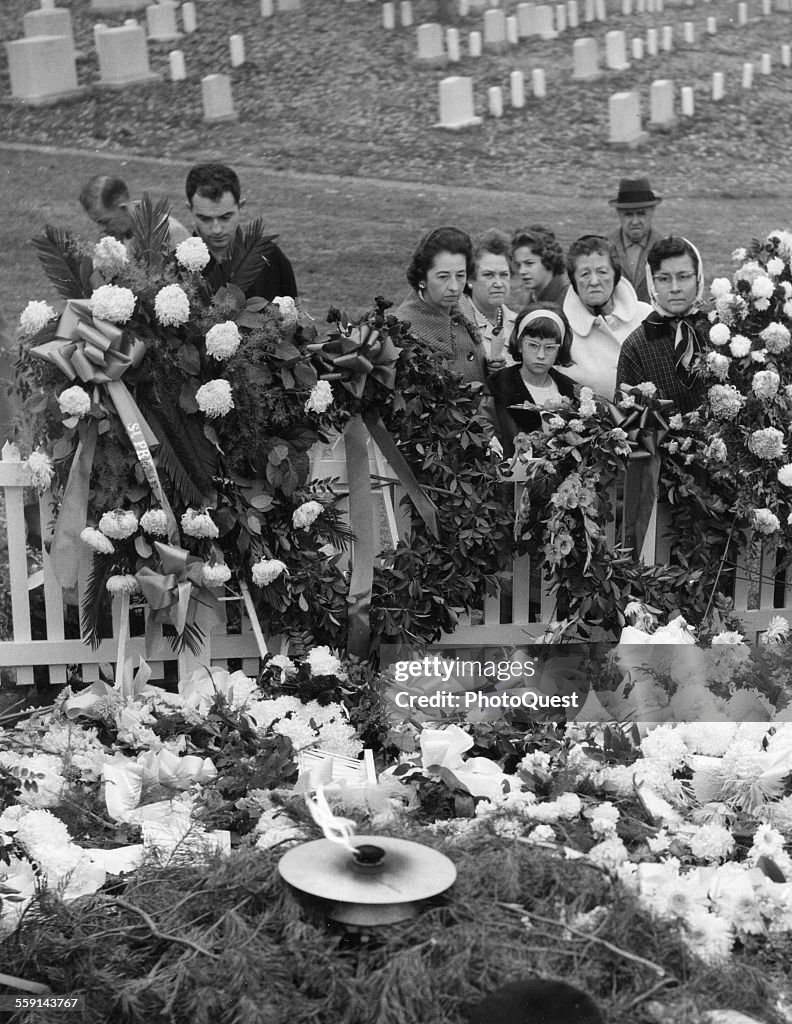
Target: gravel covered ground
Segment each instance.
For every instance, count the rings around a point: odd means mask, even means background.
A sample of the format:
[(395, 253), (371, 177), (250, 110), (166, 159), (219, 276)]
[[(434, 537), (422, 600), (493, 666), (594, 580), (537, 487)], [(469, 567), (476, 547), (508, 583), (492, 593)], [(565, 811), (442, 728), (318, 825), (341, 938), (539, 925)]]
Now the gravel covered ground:
[[(603, 200), (621, 174), (646, 173), (666, 196), (766, 197), (788, 195), (788, 155), (792, 147), (792, 122), (787, 115), (792, 92), (792, 70), (780, 67), (780, 44), (792, 39), (792, 13), (779, 11), (763, 17), (759, 0), (750, 0), (751, 19), (745, 28), (736, 27), (736, 3), (724, 0), (666, 7), (662, 14), (622, 16), (620, 0), (607, 0), (609, 22), (584, 25), (552, 41), (528, 40), (502, 54), (488, 54), (445, 69), (422, 67), (415, 60), (415, 28), (381, 29), (380, 1), (303, 0), (302, 10), (261, 18), (258, 0), (198, 0), (198, 31), (176, 43), (151, 43), (151, 68), (163, 76), (161, 83), (118, 91), (96, 88), (98, 69), (93, 46), (91, 0), (58, 0), (73, 13), (77, 46), (85, 55), (78, 67), (80, 83), (91, 87), (83, 100), (48, 108), (6, 107), (0, 120), (0, 139), (162, 155), (254, 161), (272, 170), (311, 171), (507, 189), (531, 194), (566, 193)], [(636, 151), (616, 150), (606, 145), (608, 97), (614, 92), (638, 88), (648, 115), (649, 84), (659, 77), (695, 88), (696, 114)], [(545, 68), (548, 96), (496, 121), (486, 116), (482, 127), (454, 133), (437, 130), (437, 82), (447, 74), (473, 75), (477, 112), (485, 114), (487, 87), (501, 84), (508, 101), (509, 71)], [(676, 48), (588, 84), (571, 80), (573, 39), (589, 34), (603, 42), (608, 28), (624, 29), (628, 39), (667, 24), (674, 25)], [(211, 72), (230, 72), (240, 120), (236, 123), (207, 126), (202, 121), (200, 77)], [(22, 35), (22, 14), (34, 6), (33, 0), (3, 0), (0, 10), (0, 35), (7, 40)], [(414, 0), (415, 23), (440, 19), (442, 11), (457, 9), (452, 0)], [(178, 84), (168, 81), (168, 50), (179, 47), (185, 52), (189, 79)], [(248, 63), (231, 70), (227, 36), (235, 32), (244, 34)], [(459, 26), (463, 42), (471, 29), (483, 27), (479, 12), (460, 20), (454, 13), (442, 21)], [(726, 99), (714, 104), (709, 97), (712, 70), (726, 74)], [(746, 59), (757, 64), (754, 90), (741, 90), (739, 72)], [(11, 94), (5, 53), (0, 60), (0, 96)], [(687, 19), (696, 23), (696, 44), (684, 46), (682, 25)], [(773, 73), (768, 77), (757, 74), (762, 52), (772, 55)], [(718, 35), (705, 35), (706, 16), (717, 17)], [(122, 24), (123, 15), (102, 16), (107, 24)], [(503, 0), (509, 14), (517, 0)]]

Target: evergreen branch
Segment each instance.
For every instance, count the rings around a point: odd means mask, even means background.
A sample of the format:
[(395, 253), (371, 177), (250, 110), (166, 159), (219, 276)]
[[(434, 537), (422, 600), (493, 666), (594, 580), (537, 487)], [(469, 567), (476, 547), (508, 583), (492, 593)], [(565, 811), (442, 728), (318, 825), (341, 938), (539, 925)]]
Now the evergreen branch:
[(82, 267), (83, 260), (77, 255), (73, 238), (69, 232), (48, 224), (44, 227), (44, 235), (34, 238), (32, 242), (38, 257), (47, 276), (61, 296), (67, 299), (81, 299), (87, 296)]

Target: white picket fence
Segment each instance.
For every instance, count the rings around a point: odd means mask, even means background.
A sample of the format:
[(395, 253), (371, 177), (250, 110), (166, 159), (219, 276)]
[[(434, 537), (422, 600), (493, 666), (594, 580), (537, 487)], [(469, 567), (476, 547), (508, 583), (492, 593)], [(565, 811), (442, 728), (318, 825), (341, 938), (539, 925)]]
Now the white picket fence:
[[(0, 642), (0, 668), (15, 668), (18, 685), (32, 685), (35, 666), (47, 667), (50, 684), (64, 684), (72, 673), (91, 683), (99, 678), (101, 666), (115, 666), (121, 632), (121, 601), (114, 601), (112, 633), (94, 650), (79, 638), (79, 603), (92, 562), (86, 549), (76, 589), (64, 593), (53, 575), (45, 546), (54, 521), (48, 494), (37, 500), (43, 537), (32, 548), (25, 521), (25, 497), (32, 498), (28, 471), (7, 445), (0, 463), (0, 484), (5, 502), (8, 573), (14, 638)], [(226, 593), (222, 600), (227, 607), (235, 603), (240, 613), (233, 616), (239, 630), (233, 633), (225, 623), (207, 632), (204, 649), (196, 656), (187, 651), (177, 654), (159, 628), (147, 650), (144, 633), (149, 610), (145, 603), (132, 608), (125, 654), (145, 657), (156, 679), (175, 679), (199, 665), (215, 664), (256, 675), (263, 649), (281, 651), (281, 638), (264, 638), (246, 595)], [(538, 639), (556, 613), (545, 583), (538, 584), (527, 556), (515, 560), (512, 595), (503, 602), (499, 596), (483, 596), (481, 614), (462, 616), (456, 632), (444, 636), (434, 647), (441, 650), (522, 646)], [(792, 615), (792, 572), (783, 583), (783, 600), (776, 602), (776, 546), (765, 543), (737, 564), (734, 605), (747, 629), (747, 638), (754, 641), (773, 615)], [(404, 526), (404, 512), (399, 506), (400, 490), (379, 453), (372, 450), (372, 472), (384, 482), (373, 512), (383, 547), (394, 546)], [(668, 508), (656, 507), (642, 552), (645, 561), (661, 564), (668, 560)], [(313, 461), (313, 475), (346, 480), (343, 440), (333, 446), (316, 450)], [(515, 502), (521, 487), (517, 482)]]

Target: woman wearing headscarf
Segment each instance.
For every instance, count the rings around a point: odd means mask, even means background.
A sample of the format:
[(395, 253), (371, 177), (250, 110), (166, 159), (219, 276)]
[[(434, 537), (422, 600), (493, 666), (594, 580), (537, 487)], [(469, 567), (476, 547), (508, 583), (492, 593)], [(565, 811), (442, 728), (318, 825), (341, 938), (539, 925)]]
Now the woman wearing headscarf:
[(696, 359), (706, 351), (709, 328), (708, 316), (702, 310), (704, 283), (703, 267), (699, 252), (689, 240), (680, 236), (668, 236), (655, 243), (648, 253), (646, 270), (647, 284), (653, 310), (624, 342), (619, 356), (615, 399), (619, 400), (621, 384), (630, 386), (645, 382), (655, 383), (660, 397), (672, 400), (681, 413), (697, 410), (705, 397), (705, 384), (696, 367)]

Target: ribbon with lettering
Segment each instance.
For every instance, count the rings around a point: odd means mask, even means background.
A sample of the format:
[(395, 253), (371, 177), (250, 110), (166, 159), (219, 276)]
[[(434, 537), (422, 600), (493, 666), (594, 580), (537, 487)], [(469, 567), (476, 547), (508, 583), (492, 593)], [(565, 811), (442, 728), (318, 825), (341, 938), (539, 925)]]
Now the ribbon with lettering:
[[(351, 417), (344, 430), (345, 452), (349, 493), (350, 525), (355, 538), (354, 556), (348, 601), (350, 605), (348, 652), (365, 660), (369, 655), (370, 633), (369, 619), (375, 555), (371, 479), (367, 439), (371, 436), (434, 537), (438, 538), (437, 509), (418, 482), (375, 407), (370, 407)], [(324, 370), (323, 379), (338, 382), (357, 399), (362, 399), (369, 378), (392, 390), (395, 386), (397, 361), (402, 350), (396, 346), (390, 337), (365, 324), (342, 332), (335, 339), (307, 346)]]
[(155, 541), (154, 546), (160, 558), (163, 572), (158, 572), (145, 566), (136, 573), (136, 578), (142, 592), (152, 611), (147, 626), (147, 646), (153, 638), (152, 626), (165, 623), (173, 625), (179, 638), (183, 639), (186, 627), (194, 623), (198, 604), (202, 605), (216, 622), (222, 619), (220, 604), (216, 596), (202, 583), (203, 560), (176, 546)]
[[(146, 352), (146, 344), (117, 325), (92, 317), (90, 300), (69, 300), (59, 323), (55, 339), (33, 348), (33, 353), (58, 367), (70, 381), (78, 380), (104, 389), (120, 418), (151, 489), (167, 516), (170, 540), (178, 540), (176, 521), (160, 482), (150, 449), (159, 443), (121, 378), (128, 369), (139, 365)], [(98, 425), (93, 419), (80, 424), (80, 439), (70, 471), (52, 543), (51, 558), (56, 577), (63, 587), (72, 587), (76, 584), (82, 548), (80, 534), (86, 523), (91, 470), (98, 438)]]
[(639, 387), (623, 387), (622, 392), (635, 398), (638, 404), (625, 410), (607, 401), (606, 405), (614, 425), (625, 431), (632, 449), (625, 475), (623, 530), (624, 544), (632, 549), (635, 559), (640, 557), (657, 495), (661, 461), (658, 447), (670, 429), (665, 418), (666, 411), (675, 404), (670, 400), (646, 396)]

